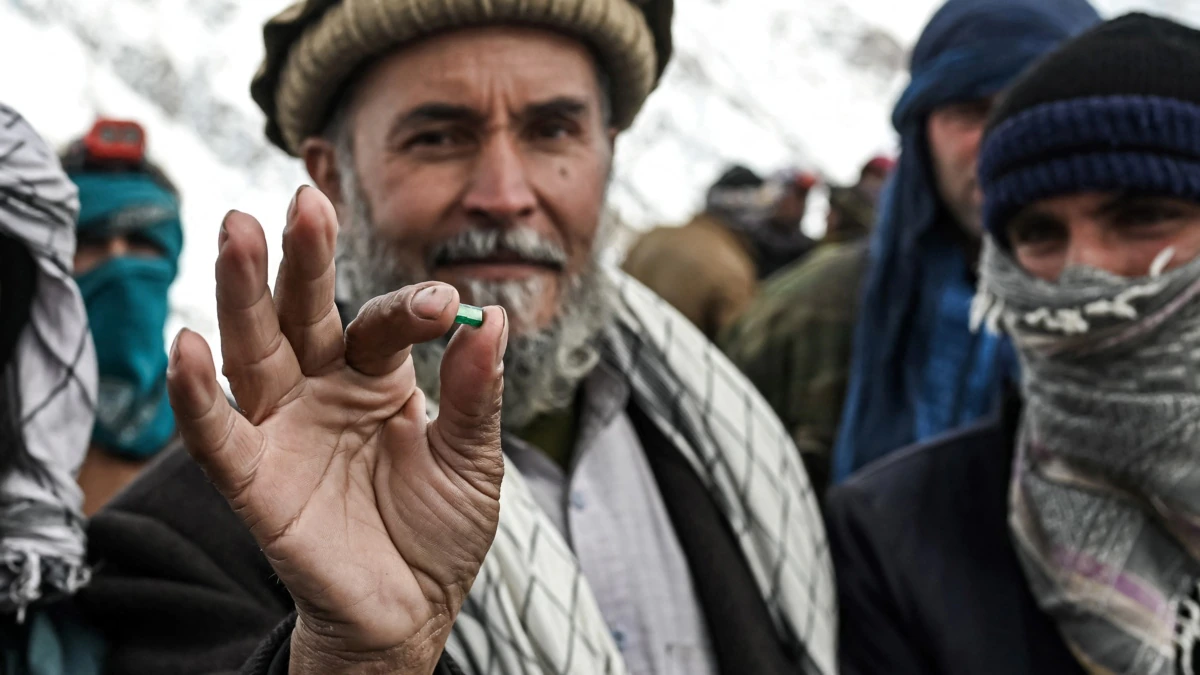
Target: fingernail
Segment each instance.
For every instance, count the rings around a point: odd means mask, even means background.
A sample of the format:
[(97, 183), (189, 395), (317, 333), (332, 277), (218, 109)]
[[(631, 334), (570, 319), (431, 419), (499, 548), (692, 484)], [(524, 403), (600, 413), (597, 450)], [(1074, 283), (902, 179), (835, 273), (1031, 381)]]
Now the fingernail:
[(509, 333), (509, 324), (506, 310), (502, 307), (498, 307), (502, 315), (503, 325), (498, 352), (497, 361), (502, 362), (506, 353)]
[(227, 241), (229, 237), (227, 226), (227, 222), (231, 216), (238, 212), (232, 209), (226, 213), (221, 222), (219, 233), (218, 246), (219, 251)]
[(179, 340), (186, 328), (180, 330), (176, 335), (172, 342), (169, 352), (168, 370), (173, 371), (178, 363), (179, 357), (179, 351), (178, 346)]
[(453, 294), (449, 287), (439, 284), (423, 289), (414, 295), (411, 304), (412, 310), (418, 317), (429, 320), (437, 319), (442, 315), (453, 298)]
[(309, 186), (302, 184), (295, 192), (289, 205), (287, 215), (288, 219), (290, 220), (294, 214), (297, 207), (299, 194)]

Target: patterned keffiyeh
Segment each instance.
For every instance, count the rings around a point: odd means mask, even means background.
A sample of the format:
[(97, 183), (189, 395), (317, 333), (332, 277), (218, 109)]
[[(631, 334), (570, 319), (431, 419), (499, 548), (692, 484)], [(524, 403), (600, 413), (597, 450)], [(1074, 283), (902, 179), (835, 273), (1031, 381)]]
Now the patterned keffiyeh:
[(1022, 357), (1024, 406), (1011, 490), (1010, 523), (1019, 556), (1039, 605), (1055, 620), (1069, 647), (1088, 672), (1108, 674), (1193, 675), (1200, 628), (1200, 288), (1200, 259), (1159, 275), (1173, 251), (1163, 252), (1148, 278), (1128, 279), (1090, 268), (1070, 268), (1053, 284), (1031, 278), (1008, 254), (990, 241), (985, 249), (975, 318), (1010, 333)]
[[(614, 271), (621, 294), (617, 319), (603, 337), (602, 358), (629, 377), (635, 402), (684, 455), (711, 490), (734, 531), (784, 643), (806, 656), (800, 672), (809, 675), (836, 674), (835, 651), (836, 610), (831, 563), (819, 511), (799, 454), (774, 414), (740, 374), (689, 322), (638, 283)], [(447, 650), (467, 671), (479, 675), (527, 673), (625, 674), (626, 668), (570, 547), (537, 504), (517, 471), (510, 464), (505, 471), (498, 535), (457, 621)]]
[(82, 495), (74, 480), (86, 452), (92, 428), (97, 375), (95, 357), (82, 298), (71, 277), (75, 244), (76, 191), (54, 154), (21, 116), (0, 104), (0, 233), (25, 245), (31, 253), (37, 270), (29, 321), (18, 338), (13, 355), (0, 377), (6, 405), (0, 407), (13, 417), (21, 439), (17, 448), (3, 448), (4, 453), (20, 453), (15, 469), (0, 478), (0, 613), (17, 615), (20, 620), (31, 603), (74, 592), (88, 581), (83, 520), (80, 510)]

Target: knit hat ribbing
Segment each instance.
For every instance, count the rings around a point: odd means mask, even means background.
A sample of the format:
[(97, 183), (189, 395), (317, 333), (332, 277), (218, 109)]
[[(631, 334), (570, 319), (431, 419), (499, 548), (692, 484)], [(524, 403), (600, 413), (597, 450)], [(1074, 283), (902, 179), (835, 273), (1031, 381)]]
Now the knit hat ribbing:
[(264, 29), (267, 56), (251, 84), (252, 96), (267, 115), (267, 138), (294, 155), (305, 138), (319, 132), (327, 122), (335, 97), (341, 94), (348, 79), (373, 57), (422, 37), (455, 28), (506, 23), (542, 26), (578, 37), (595, 50), (612, 83), (613, 124), (627, 129), (660, 77), (671, 52), (670, 26), (674, 0), (301, 0), (270, 20)]
[(979, 177), (984, 196), (984, 225), (1001, 243), (1005, 241), (1003, 226), (1018, 210), (1042, 198), (1087, 191), (1125, 191), (1200, 200), (1200, 81), (1190, 73), (1200, 60), (1200, 31), (1145, 14), (1132, 14), (1108, 22), (1064, 45), (1022, 76), (994, 112), (981, 149)]

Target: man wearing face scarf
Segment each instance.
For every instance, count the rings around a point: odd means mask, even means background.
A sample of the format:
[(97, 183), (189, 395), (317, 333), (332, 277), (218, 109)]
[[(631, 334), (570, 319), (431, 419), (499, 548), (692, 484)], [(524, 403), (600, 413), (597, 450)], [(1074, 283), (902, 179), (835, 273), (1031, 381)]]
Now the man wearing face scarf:
[(931, 444), (894, 454), (831, 491), (827, 511), (842, 605), (842, 673), (1083, 673), (1196, 674), (1200, 629), (1200, 369), (1200, 86), (1190, 73), (1200, 58), (1200, 31), (1136, 13), (1107, 23), (1065, 45), (1018, 82), (990, 121), (979, 162), (986, 234), (974, 318), (980, 327), (1010, 335), (1022, 366), (1021, 396), (993, 420)]
[[(974, 271), (980, 244), (980, 199), (975, 177), (979, 138), (994, 99), (1025, 67), (1066, 39), (1100, 20), (1086, 0), (949, 0), (931, 19), (912, 53), (912, 80), (894, 109), (892, 120), (901, 138), (901, 156), (882, 198), (867, 260), (839, 260), (836, 269), (848, 285), (863, 288), (849, 350), (847, 391), (833, 443), (832, 476), (836, 483), (863, 465), (899, 447), (931, 437), (978, 419), (994, 408), (1006, 383), (1015, 373), (1015, 359), (1008, 344), (994, 336), (972, 334), (967, 325), (975, 283)], [(817, 363), (847, 363), (843, 343), (830, 340)], [(830, 427), (826, 422), (812, 426), (819, 433)]]
[(183, 241), (177, 191), (160, 170), (146, 159), (144, 130), (134, 122), (99, 120), (87, 136), (71, 144), (62, 161), (79, 192), (80, 205), (75, 270), (76, 280), (84, 299), (97, 352), (100, 375), (97, 417), (90, 450), (78, 478), (85, 495), (84, 514), (92, 515), (141, 471), (147, 460), (166, 448), (175, 436), (175, 422), (166, 393), (167, 354), (163, 335), (168, 314), (168, 289), (176, 277)]
[(99, 674), (103, 646), (76, 615), (70, 600), (92, 575), (85, 562), (85, 539), (80, 490), (75, 481), (91, 434), (97, 387), (95, 357), (83, 301), (71, 277), (77, 193), (47, 145), (16, 112), (0, 103), (0, 668), (9, 675)]

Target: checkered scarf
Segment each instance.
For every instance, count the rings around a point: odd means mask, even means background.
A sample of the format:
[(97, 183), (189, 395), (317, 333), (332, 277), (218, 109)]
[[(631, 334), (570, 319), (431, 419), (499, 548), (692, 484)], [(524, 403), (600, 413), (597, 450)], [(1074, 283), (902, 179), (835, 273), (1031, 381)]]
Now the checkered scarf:
[(1032, 278), (1006, 253), (990, 242), (985, 249), (976, 317), (1010, 333), (1022, 357), (1024, 406), (1010, 497), (1010, 527), (1029, 583), (1041, 607), (1053, 618), (1074, 654), (1089, 672), (1109, 674), (1192, 675), (1200, 630), (1200, 355), (1200, 259), (1175, 270), (1138, 279), (1121, 278), (1092, 268), (1071, 268), (1054, 285)]
[(2, 374), (4, 393), (19, 392), (19, 427), (24, 445), (18, 467), (0, 479), (0, 614), (16, 613), (19, 621), (31, 603), (71, 593), (87, 582), (89, 574), (84, 562), (85, 544), (80, 492), (74, 478), (84, 458), (92, 428), (97, 377), (95, 357), (82, 298), (72, 279), (75, 217), (78, 209), (77, 193), (49, 148), (18, 113), (0, 104), (0, 232), (28, 246), (38, 269), (29, 323), (17, 341), (14, 355)]
[[(835, 653), (836, 612), (832, 571), (821, 517), (800, 457), (783, 426), (743, 376), (685, 319), (654, 294), (620, 272), (611, 271), (621, 297), (616, 320), (603, 337), (602, 358), (629, 378), (635, 402), (687, 459), (712, 492), (738, 540), (772, 616), (781, 641), (805, 656), (802, 672), (806, 675), (836, 674)], [(510, 464), (506, 469), (497, 537), (458, 620), (448, 650), (466, 670), (477, 675), (520, 673), (626, 673), (625, 666), (571, 549), (537, 504), (519, 474)]]

